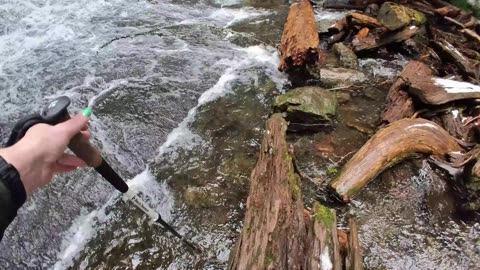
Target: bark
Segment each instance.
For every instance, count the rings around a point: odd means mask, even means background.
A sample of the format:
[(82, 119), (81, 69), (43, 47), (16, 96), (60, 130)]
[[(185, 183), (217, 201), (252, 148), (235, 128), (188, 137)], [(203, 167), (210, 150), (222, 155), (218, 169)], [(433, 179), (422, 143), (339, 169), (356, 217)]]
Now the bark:
[(417, 61), (410, 61), (405, 67), (394, 84), (390, 88), (387, 98), (388, 102), (387, 108), (382, 115), (382, 119), (384, 123), (392, 123), (398, 120), (411, 117), (415, 112), (413, 101), (409, 94), (404, 90), (409, 79), (418, 77), (421, 78), (430, 77), (433, 75), (433, 71), (426, 65), (421, 62)]
[(441, 127), (430, 121), (423, 119), (403, 119), (395, 122), (382, 129), (367, 142), (352, 158), (342, 169), (337, 179), (331, 182), (329, 186), (344, 202), (348, 202), (354, 196), (367, 184), (375, 178), (380, 173), (387, 168), (407, 157), (417, 153), (432, 155), (442, 158), (448, 153), (453, 152), (458, 152), (462, 150), (453, 137)]
[(358, 237), (358, 233), (357, 226), (353, 218), (349, 218), (348, 223), (349, 228), (348, 241), (347, 255), (346, 260), (346, 270), (363, 270), (362, 252), (360, 243)]
[(294, 3), (290, 8), (282, 37), (280, 49), (281, 57), (279, 70), (286, 72), (299, 68), (305, 70), (308, 65), (315, 65), (318, 58), (319, 38), (317, 30), (312, 6), (308, 0), (299, 0), (298, 3)]

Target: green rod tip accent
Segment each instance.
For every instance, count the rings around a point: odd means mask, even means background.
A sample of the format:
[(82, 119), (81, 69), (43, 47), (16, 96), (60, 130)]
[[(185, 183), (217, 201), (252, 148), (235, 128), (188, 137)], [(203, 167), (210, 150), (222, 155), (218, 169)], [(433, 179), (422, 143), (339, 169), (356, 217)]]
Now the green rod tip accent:
[(91, 117), (90, 116), (92, 112), (90, 108), (85, 108), (83, 111), (83, 115), (87, 117)]

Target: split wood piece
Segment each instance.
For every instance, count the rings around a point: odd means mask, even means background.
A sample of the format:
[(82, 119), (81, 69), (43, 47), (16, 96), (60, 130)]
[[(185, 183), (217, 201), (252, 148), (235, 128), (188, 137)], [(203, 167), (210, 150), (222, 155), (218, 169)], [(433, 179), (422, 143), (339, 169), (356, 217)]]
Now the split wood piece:
[(445, 7), (438, 8), (434, 10), (435, 13), (440, 15), (441, 16), (446, 17), (444, 16), (452, 17), (456, 17), (461, 14), (461, 10), (452, 6), (443, 6)]
[[(415, 26), (410, 26), (396, 32), (387, 33), (381, 37), (375, 39), (378, 41), (372, 43), (372, 42), (363, 43), (361, 42), (354, 46), (354, 52), (358, 52), (375, 49), (393, 43), (401, 42), (409, 39), (415, 35), (418, 32), (419, 28)], [(368, 38), (373, 34), (372, 33), (370, 33), (366, 40), (372, 40)]]
[(435, 40), (431, 42), (438, 55), (447, 63), (452, 62), (460, 71), (465, 76), (474, 78), (478, 78), (479, 74), (477, 72), (472, 66), (468, 59), (450, 43), (445, 40)]
[(313, 8), (309, 0), (299, 0), (298, 3), (294, 3), (290, 8), (282, 37), (280, 48), (281, 57), (279, 70), (286, 72), (296, 68), (305, 69), (307, 65), (314, 65), (317, 61), (318, 57), (319, 39), (315, 21)]
[(456, 139), (451, 136), (443, 128), (432, 122), (424, 119), (402, 119), (391, 124), (382, 129), (369, 140), (352, 158), (342, 169), (338, 178), (331, 182), (329, 186), (344, 202), (348, 202), (354, 196), (359, 193), (362, 188), (376, 177), (380, 173), (387, 168), (407, 157), (417, 153), (432, 155), (442, 159), (447, 153), (462, 151), (461, 147), (457, 144)]
[(376, 18), (372, 17), (359, 13), (354, 12), (348, 15), (347, 16), (347, 21), (350, 21), (352, 24), (364, 27), (378, 28), (382, 28), (383, 26), (382, 25)]
[(329, 269), (338, 270), (342, 270), (342, 260), (340, 254), (340, 246), (337, 231), (335, 210), (329, 208), (319, 204), (320, 203), (314, 202), (312, 223), (309, 229), (306, 245), (305, 267), (302, 269), (311, 270), (325, 270)]
[(419, 100), (426, 104), (439, 105), (458, 100), (473, 99), (480, 99), (480, 86), (465, 82), (461, 82), (452, 80), (433, 77), (427, 77), (423, 78), (417, 76), (412, 78), (407, 79), (409, 93), (419, 98)]
[(304, 261), (304, 246), (306, 235), (304, 216), (304, 208), (301, 195), (299, 177), (295, 174), (291, 156), (289, 153), (286, 138), (287, 123), (280, 114), (275, 114), (267, 121), (266, 130), (261, 147), (258, 161), (251, 175), (250, 192), (247, 201), (247, 209), (244, 220), (243, 228), (235, 249), (232, 254), (228, 269), (246, 270), (255, 269), (299, 269)]
[(391, 87), (387, 97), (388, 103), (387, 107), (382, 116), (382, 121), (385, 123), (391, 123), (404, 118), (409, 118), (413, 116), (415, 112), (413, 101), (409, 94), (406, 91), (406, 83), (411, 78), (420, 77), (418, 78), (430, 77), (434, 75), (432, 70), (424, 63), (417, 61), (410, 61), (406, 65), (396, 81)]
[(346, 262), (346, 270), (362, 270), (363, 268), (362, 252), (361, 247), (358, 236), (358, 231), (357, 226), (353, 218), (349, 218), (348, 221), (349, 230), (348, 237), (348, 244)]

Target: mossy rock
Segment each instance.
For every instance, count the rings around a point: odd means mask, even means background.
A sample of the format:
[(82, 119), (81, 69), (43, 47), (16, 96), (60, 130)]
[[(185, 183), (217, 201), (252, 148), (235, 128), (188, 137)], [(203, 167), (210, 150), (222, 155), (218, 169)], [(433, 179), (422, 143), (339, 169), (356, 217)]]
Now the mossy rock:
[(335, 93), (319, 87), (300, 87), (302, 88), (297, 88), (283, 95), (276, 97), (274, 103), (274, 109), (278, 112), (286, 112), (286, 120), (290, 122), (289, 129), (291, 131), (315, 131), (327, 124), (331, 123), (336, 112), (337, 104)]
[(401, 5), (390, 2), (385, 2), (381, 7), (378, 13), (377, 20), (387, 28), (392, 31), (400, 29), (408, 25), (413, 24), (418, 26), (424, 24), (427, 20), (425, 15), (421, 12), (415, 10)]

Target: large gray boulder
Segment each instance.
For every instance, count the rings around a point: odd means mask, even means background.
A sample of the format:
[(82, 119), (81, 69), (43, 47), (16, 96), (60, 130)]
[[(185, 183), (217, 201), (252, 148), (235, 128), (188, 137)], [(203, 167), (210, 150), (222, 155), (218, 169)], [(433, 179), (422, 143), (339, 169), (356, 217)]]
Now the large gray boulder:
[(274, 109), (277, 111), (286, 113), (286, 118), (289, 122), (289, 131), (316, 131), (330, 125), (336, 112), (337, 103), (335, 93), (319, 87), (299, 87), (283, 95), (277, 97), (274, 102)]

